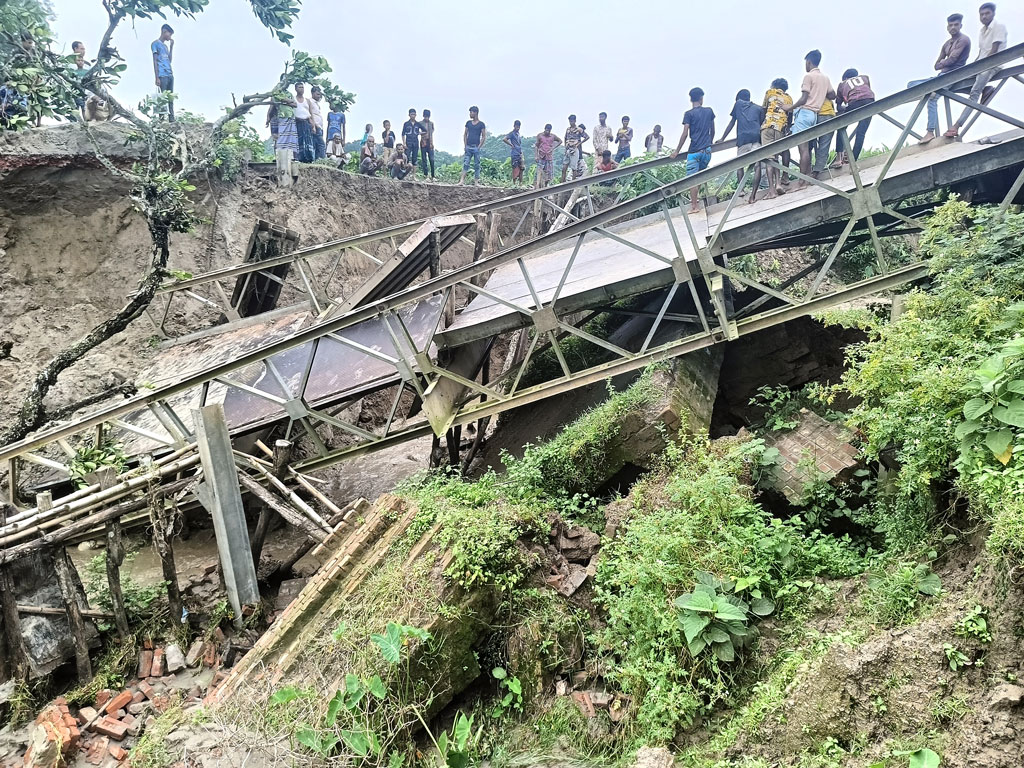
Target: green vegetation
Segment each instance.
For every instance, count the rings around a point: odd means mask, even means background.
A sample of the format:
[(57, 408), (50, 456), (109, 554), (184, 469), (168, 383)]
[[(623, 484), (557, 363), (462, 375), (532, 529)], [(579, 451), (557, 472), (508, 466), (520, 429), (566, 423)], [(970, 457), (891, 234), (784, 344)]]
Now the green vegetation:
[(902, 549), (926, 539), (939, 508), (937, 500), (943, 486), (955, 484), (971, 503), (972, 512), (991, 526), (987, 547), (998, 556), (1017, 559), (1024, 554), (1024, 464), (1018, 414), (1021, 409), (1018, 374), (1023, 343), (1017, 341), (1024, 325), (1020, 304), (1024, 297), (1024, 214), (972, 208), (954, 199), (938, 209), (920, 242), (922, 252), (931, 259), (932, 287), (908, 294), (905, 311), (896, 322), (872, 330), (872, 340), (849, 351), (850, 367), (839, 385), (860, 402), (851, 413), (851, 421), (866, 437), (866, 454), (875, 460), (887, 451), (898, 464), (891, 494), (879, 496), (870, 513), (870, 522), (885, 534), (890, 545)]

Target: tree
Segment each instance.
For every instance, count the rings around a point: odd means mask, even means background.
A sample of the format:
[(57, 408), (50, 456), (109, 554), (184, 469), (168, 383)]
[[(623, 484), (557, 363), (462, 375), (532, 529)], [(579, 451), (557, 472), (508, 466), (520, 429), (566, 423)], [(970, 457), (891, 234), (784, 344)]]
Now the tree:
[[(97, 50), (97, 60), (86, 70), (76, 70), (72, 57), (55, 53), (48, 32), (27, 49), (13, 41), (11, 31), (6, 26), (0, 36), (10, 55), (1, 74), (22, 93), (31, 92), (26, 119), (13, 125), (16, 129), (31, 124), (38, 115), (78, 120), (76, 100), (87, 98), (89, 93), (97, 93), (131, 126), (130, 141), (145, 147), (145, 159), (127, 170), (117, 166), (93, 143), (98, 161), (111, 173), (128, 180), (134, 205), (146, 220), (152, 242), (149, 266), (138, 289), (125, 306), (70, 346), (60, 351), (38, 372), (13, 424), (0, 437), (0, 444), (18, 441), (47, 422), (43, 401), (60, 374), (95, 347), (127, 327), (146, 310), (167, 273), (171, 233), (189, 232), (199, 222), (188, 194), (195, 189), (188, 180), (219, 165), (218, 152), (225, 140), (238, 135), (240, 118), (253, 109), (284, 98), (291, 84), (316, 82), (341, 102), (352, 103), (354, 96), (338, 89), (324, 77), (332, 71), (326, 59), (295, 50), (278, 80), (265, 92), (247, 96), (213, 123), (200, 126), (171, 123), (162, 118), (171, 93), (145, 99), (137, 113), (126, 108), (109, 91), (126, 67), (112, 42), (120, 23), (171, 15), (191, 18), (206, 8), (209, 0), (100, 0), (109, 20)], [(248, 0), (256, 16), (282, 43), (289, 44), (292, 36), (286, 31), (298, 15), (299, 0)], [(16, 14), (17, 23), (34, 19), (40, 31), (39, 10), (46, 11), (36, 0), (4, 0), (24, 7)]]

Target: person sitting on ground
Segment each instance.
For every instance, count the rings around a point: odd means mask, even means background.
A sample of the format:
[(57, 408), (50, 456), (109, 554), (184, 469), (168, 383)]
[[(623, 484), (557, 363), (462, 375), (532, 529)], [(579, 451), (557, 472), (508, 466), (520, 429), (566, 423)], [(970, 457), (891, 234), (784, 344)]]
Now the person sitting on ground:
[[(611, 150), (604, 150), (599, 161), (595, 163), (594, 170), (595, 174), (608, 172), (617, 168), (618, 164), (612, 158)], [(609, 187), (615, 184), (614, 178), (609, 180), (600, 182), (600, 185)]]
[[(789, 114), (785, 107), (792, 105), (793, 101), (788, 92), (788, 81), (783, 78), (773, 80), (763, 99), (764, 116), (760, 133), (760, 142), (763, 147), (781, 139), (788, 134)], [(784, 192), (781, 182), (782, 173), (776, 166), (766, 163), (768, 180), (768, 190), (767, 197), (771, 199)], [(755, 170), (754, 184), (748, 202), (753, 204), (760, 186), (762, 168), (760, 163)], [(788, 168), (790, 160), (789, 150), (775, 155), (784, 167)]]
[(633, 137), (633, 130), (629, 125), (630, 120), (629, 116), (622, 116), (622, 126), (617, 130), (616, 135), (617, 151), (614, 157), (615, 162), (620, 163), (631, 156), (630, 148), (630, 144)]
[[(868, 76), (860, 74), (856, 68), (850, 68), (843, 73), (842, 80), (837, 89), (837, 105), (840, 114), (866, 106), (874, 102), (875, 98)], [(870, 115), (858, 123), (854, 131), (852, 155), (855, 162), (861, 156), (867, 130), (871, 120)], [(836, 146), (837, 158), (833, 168), (838, 168), (845, 164), (849, 163), (848, 150), (845, 137), (849, 131), (839, 131)]]
[[(688, 177), (706, 169), (710, 163), (712, 146), (715, 130), (714, 125), (715, 115), (712, 109), (703, 106), (704, 92), (701, 88), (695, 87), (688, 92), (692, 107), (684, 115), (683, 130), (676, 148), (670, 157), (677, 158), (688, 136), (691, 140), (687, 154), (685, 174)], [(690, 189), (690, 213), (699, 212), (699, 200), (700, 184)]]
[[(980, 6), (979, 13), (982, 26), (978, 36), (979, 50), (976, 61), (987, 58), (1006, 48), (1008, 35), (1005, 25), (994, 20), (996, 9), (995, 2), (985, 2)], [(987, 84), (1000, 70), (999, 66), (980, 73), (975, 79), (969, 95), (969, 100), (974, 103), (985, 104), (995, 90)], [(943, 135), (948, 139), (958, 138), (960, 130), (976, 110), (970, 106), (966, 106), (959, 118)]]
[(663, 148), (664, 136), (661, 132), (662, 129), (660, 125), (655, 125), (652, 132), (647, 135), (644, 142), (646, 153), (656, 156), (659, 155)]
[(375, 151), (375, 140), (372, 134), (367, 137), (365, 142), (360, 151), (360, 164), (359, 168), (361, 173), (366, 175), (375, 176), (380, 169), (384, 166), (384, 161), (376, 156)]
[(401, 143), (396, 145), (395, 150), (387, 164), (391, 178), (401, 180), (405, 179), (413, 171), (415, 167), (408, 158), (405, 146)]
[(343, 138), (341, 133), (336, 133), (327, 145), (326, 156), (329, 159), (338, 161), (339, 167), (344, 164), (346, 157)]
[(556, 135), (552, 133), (552, 124), (546, 124), (544, 130), (536, 136), (536, 157), (538, 165), (537, 182), (538, 187), (546, 186), (553, 178), (554, 161), (553, 156), (555, 148), (562, 143), (561, 139)]
[[(719, 142), (724, 142), (732, 131), (733, 127), (737, 127), (736, 152), (738, 157), (760, 148), (760, 135), (761, 125), (764, 119), (765, 111), (763, 107), (752, 102), (749, 89), (742, 89), (737, 93), (734, 105), (730, 113), (730, 120)], [(737, 183), (742, 184), (744, 176), (744, 169), (739, 169), (737, 173)]]
[[(969, 57), (971, 46), (970, 38), (962, 32), (963, 14), (955, 13), (947, 17), (947, 31), (950, 37), (941, 47), (939, 56), (933, 68), (941, 75), (953, 71), (965, 65)], [(931, 93), (927, 106), (927, 130), (918, 143), (922, 145), (928, 144), (937, 137), (939, 129), (938, 103), (939, 92)], [(907, 87), (911, 88), (927, 82), (934, 78), (926, 78), (908, 82)]]

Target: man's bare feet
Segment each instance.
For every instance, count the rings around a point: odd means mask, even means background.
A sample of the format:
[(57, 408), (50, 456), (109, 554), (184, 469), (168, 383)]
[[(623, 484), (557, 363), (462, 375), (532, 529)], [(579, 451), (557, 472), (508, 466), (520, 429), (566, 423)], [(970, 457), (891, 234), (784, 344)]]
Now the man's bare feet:
[(944, 138), (953, 139), (957, 138), (959, 135), (959, 126), (955, 124), (943, 134)]
[(918, 142), (919, 145), (925, 145), (931, 142), (936, 138), (934, 134), (930, 131), (927, 131)]
[[(748, 204), (753, 204), (756, 200), (756, 191), (749, 196), (748, 201), (747, 199)], [(771, 194), (769, 193), (768, 197), (771, 197)]]
[(778, 186), (775, 190), (776, 195), (782, 195), (786, 193), (786, 191), (782, 186)]

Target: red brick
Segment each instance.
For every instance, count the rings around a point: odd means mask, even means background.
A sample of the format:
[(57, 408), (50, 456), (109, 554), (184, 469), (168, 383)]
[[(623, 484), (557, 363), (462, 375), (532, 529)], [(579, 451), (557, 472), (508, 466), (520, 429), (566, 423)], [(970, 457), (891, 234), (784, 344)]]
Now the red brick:
[(132, 699), (132, 703), (140, 703), (146, 698), (142, 691), (140, 690), (135, 692)]
[(108, 745), (108, 751), (111, 757), (112, 757), (119, 762), (123, 760), (128, 756), (128, 752), (120, 746), (115, 744)]
[(139, 684), (139, 691), (148, 699), (152, 700), (154, 697), (154, 691), (153, 687), (149, 683), (145, 681), (141, 681)]
[(153, 662), (151, 672), (151, 676), (157, 678), (161, 677), (163, 674), (163, 667), (164, 663), (163, 650), (161, 647), (154, 650)]
[(107, 712), (112, 713), (126, 708), (133, 700), (133, 693), (129, 690), (124, 690), (113, 699), (107, 706)]
[(97, 710), (92, 707), (84, 706), (79, 711), (79, 716), (80, 720), (83, 725), (87, 723), (97, 715)]
[(96, 732), (114, 739), (118, 741), (123, 740), (127, 732), (127, 726), (113, 718), (109, 716), (105, 716), (95, 723), (93, 727)]
[(113, 697), (114, 693), (111, 689), (103, 689), (97, 694), (95, 704), (96, 708), (102, 707), (109, 699)]
[(140, 679), (142, 679), (150, 676), (154, 659), (154, 651), (143, 649), (145, 650), (140, 651), (137, 675)]

